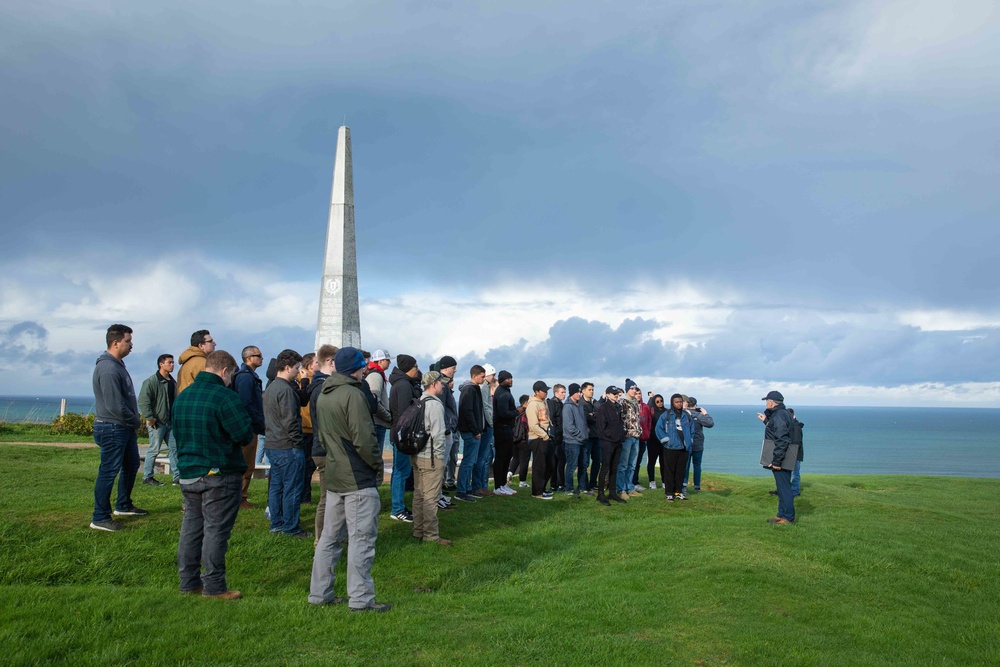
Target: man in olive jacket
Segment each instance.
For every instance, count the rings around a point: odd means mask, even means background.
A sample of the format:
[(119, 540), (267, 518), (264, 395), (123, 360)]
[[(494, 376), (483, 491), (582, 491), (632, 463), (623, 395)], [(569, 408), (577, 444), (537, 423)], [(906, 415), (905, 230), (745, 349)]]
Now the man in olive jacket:
[(313, 425), (326, 447), (326, 511), (323, 532), (315, 548), (308, 602), (319, 605), (344, 602), (345, 598), (334, 596), (335, 570), (343, 549), (344, 540), (348, 541), (347, 587), (350, 611), (388, 611), (392, 606), (376, 602), (374, 584), (371, 574), (378, 528), (379, 497), (376, 487), (383, 482), (383, 463), (368, 400), (363, 391), (362, 379), (366, 366), (362, 352), (352, 347), (339, 349), (334, 360), (335, 372), (325, 381), (316, 405), (317, 423)]

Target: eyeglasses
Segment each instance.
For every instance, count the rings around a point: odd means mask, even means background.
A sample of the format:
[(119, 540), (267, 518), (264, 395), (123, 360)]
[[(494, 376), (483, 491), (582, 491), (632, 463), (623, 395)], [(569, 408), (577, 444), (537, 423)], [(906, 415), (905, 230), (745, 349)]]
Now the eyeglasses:
[(262, 354), (258, 353), (256, 354), (254, 354), (248, 355), (247, 359), (248, 358), (262, 358)]

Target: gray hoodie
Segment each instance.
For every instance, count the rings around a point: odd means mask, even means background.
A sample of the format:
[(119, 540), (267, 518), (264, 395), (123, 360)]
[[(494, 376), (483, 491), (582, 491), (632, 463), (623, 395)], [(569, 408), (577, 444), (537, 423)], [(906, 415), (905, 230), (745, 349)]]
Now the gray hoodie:
[(123, 362), (106, 351), (97, 359), (93, 377), (93, 387), (95, 399), (95, 420), (114, 423), (137, 430), (141, 425), (133, 383), (131, 378)]

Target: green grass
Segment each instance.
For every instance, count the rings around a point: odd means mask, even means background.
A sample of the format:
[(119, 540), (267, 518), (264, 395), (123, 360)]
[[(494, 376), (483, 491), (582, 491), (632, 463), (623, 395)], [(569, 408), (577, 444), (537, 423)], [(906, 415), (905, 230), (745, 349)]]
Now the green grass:
[[(688, 502), (668, 505), (657, 491), (622, 506), (603, 508), (591, 498), (536, 501), (523, 492), (513, 498), (490, 498), (442, 515), (442, 535), (456, 541), (451, 549), (412, 541), (408, 526), (382, 515), (374, 571), (378, 599), (395, 605), (388, 615), (354, 615), (341, 606), (320, 608), (306, 604), (312, 543), (270, 535), (262, 511), (241, 512), (230, 544), (227, 579), (247, 597), (230, 603), (179, 595), (175, 560), (181, 494), (177, 488), (137, 486), (133, 498), (152, 515), (127, 521), (127, 530), (114, 534), (88, 530), (98, 451), (0, 445), (0, 643), (3, 663), (144, 664), (531, 665), (996, 665), (1000, 651), (1000, 480), (888, 476), (805, 476), (797, 526), (773, 527), (765, 522), (777, 506), (768, 479), (707, 474), (707, 488)], [(254, 480), (251, 500), (262, 501), (265, 482)], [(314, 508), (306, 507), (302, 522), (311, 523)], [(337, 591), (345, 585), (340, 564)]]
[[(21, 442), (44, 443), (83, 443), (94, 444), (93, 435), (59, 434), (52, 434), (51, 429), (51, 424), (45, 423), (13, 422), (0, 422), (0, 443)], [(138, 437), (139, 445), (148, 445), (148, 437)]]

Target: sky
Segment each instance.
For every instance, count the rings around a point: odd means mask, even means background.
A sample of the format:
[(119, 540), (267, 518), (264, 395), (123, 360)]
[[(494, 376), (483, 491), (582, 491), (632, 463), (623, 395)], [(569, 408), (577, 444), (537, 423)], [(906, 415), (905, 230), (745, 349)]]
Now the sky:
[(137, 383), (154, 372), (159, 353), (181, 353), (194, 330), (209, 329), (223, 350), (258, 344), (268, 357), (287, 347), (306, 353), (313, 345), (338, 126), (351, 127), (363, 345), (416, 356), (423, 368), (445, 353), (459, 358), (459, 378), (476, 362), (511, 371), (518, 392), (537, 380), (623, 385), (627, 376), (651, 392), (696, 394), (701, 404), (757, 404), (767, 389), (780, 388), (791, 405), (1000, 406), (1000, 194), (1000, 6), (991, 1), (775, 2), (448, 2), (159, 2), (0, 0), (0, 202), (0, 394), (84, 396), (109, 323), (132, 326), (136, 348), (125, 361)]

